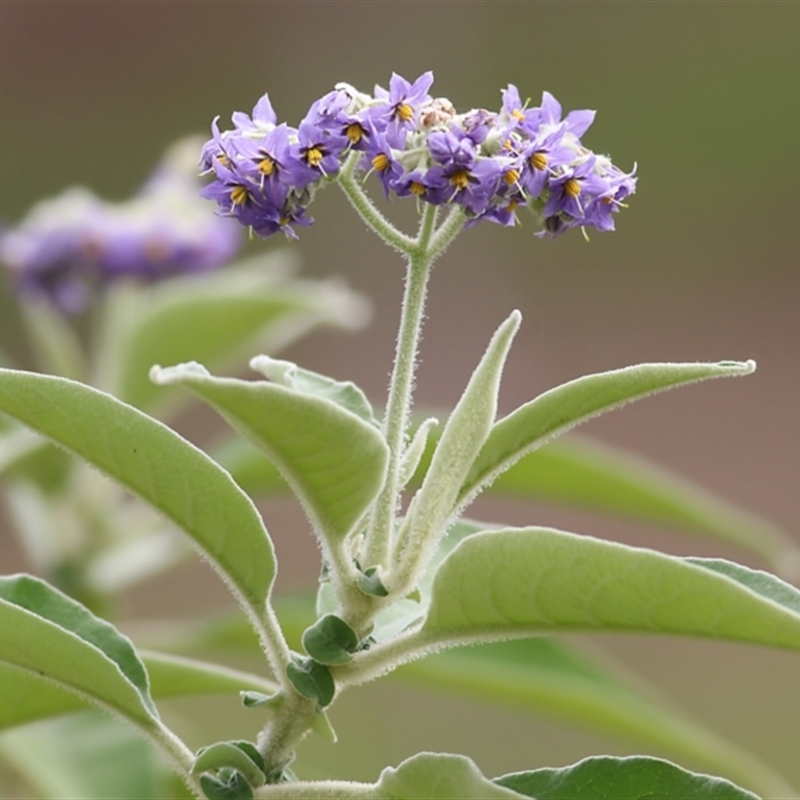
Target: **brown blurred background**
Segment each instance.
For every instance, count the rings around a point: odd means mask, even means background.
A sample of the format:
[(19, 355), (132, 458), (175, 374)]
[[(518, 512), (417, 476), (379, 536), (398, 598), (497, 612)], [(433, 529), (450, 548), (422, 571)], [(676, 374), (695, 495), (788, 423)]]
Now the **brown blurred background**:
[[(743, 380), (714, 382), (652, 399), (591, 423), (586, 432), (656, 460), (800, 535), (800, 423), (797, 418), (800, 277), (795, 212), (800, 164), (800, 4), (793, 2), (389, 2), (6, 2), (0, 3), (0, 220), (14, 222), (37, 200), (78, 182), (111, 199), (132, 193), (171, 140), (207, 129), (212, 117), (249, 109), (268, 90), (280, 118), (296, 125), (312, 101), (342, 79), (367, 90), (376, 82), (386, 86), (393, 69), (411, 80), (429, 68), (436, 74), (435, 94), (449, 97), (458, 108), (499, 106), (501, 89), (511, 82), (535, 103), (546, 88), (568, 109), (597, 108), (597, 120), (583, 141), (625, 169), (639, 162), (639, 188), (613, 234), (594, 234), (587, 245), (576, 230), (556, 241), (535, 239), (532, 218), (514, 231), (486, 224), (464, 234), (434, 270), (418, 383), (418, 402), (438, 406), (454, 404), (496, 325), (516, 306), (526, 318), (511, 355), (501, 398), (502, 412), (557, 383), (580, 375), (643, 361), (757, 359), (758, 372)], [(373, 779), (380, 767), (423, 749), (466, 752), (489, 774), (570, 761), (604, 749), (626, 754), (639, 748), (414, 689), (376, 684), (347, 696), (333, 714), (342, 740), (336, 746), (312, 742), (300, 762), (306, 775)], [(798, 654), (702, 642), (613, 637), (597, 641), (711, 726), (751, 749), (800, 785)], [(383, 401), (393, 349), (402, 279), (400, 260), (369, 236), (336, 189), (328, 189), (310, 209), (317, 222), (297, 243), (308, 276), (340, 275), (374, 301), (375, 318), (365, 334), (319, 334), (294, 347), (288, 357), (310, 368), (357, 381), (378, 403)], [(747, 555), (719, 545), (546, 508), (489, 504), (475, 512), (517, 524), (536, 522), (657, 546), (679, 554), (722, 555), (760, 566)], [(310, 585), (318, 571), (315, 547), (295, 511), (282, 501), (264, 512), (279, 549), (282, 589)], [(185, 591), (199, 572), (192, 572), (174, 606), (177, 614), (225, 600), (224, 590), (203, 572), (201, 598)], [(1, 299), (3, 347), (18, 353), (13, 302), (6, 292)], [(3, 571), (24, 566), (8, 548)], [(142, 614), (160, 611), (139, 597)], [(358, 735), (358, 719), (368, 720), (370, 732)]]

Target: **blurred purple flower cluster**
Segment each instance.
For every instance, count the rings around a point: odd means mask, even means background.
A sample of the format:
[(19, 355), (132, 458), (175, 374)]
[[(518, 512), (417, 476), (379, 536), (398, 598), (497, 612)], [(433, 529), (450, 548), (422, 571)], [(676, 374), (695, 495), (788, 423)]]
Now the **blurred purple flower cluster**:
[(228, 262), (238, 250), (241, 242), (241, 228), (229, 221), (208, 214), (207, 206), (198, 196), (199, 185), (196, 174), (196, 154), (199, 143), (193, 139), (175, 144), (151, 177), (135, 196), (122, 204), (103, 201), (86, 188), (72, 188), (55, 197), (37, 204), (17, 226), (0, 233), (0, 261), (8, 266), (22, 293), (45, 297), (66, 313), (78, 313), (87, 306), (93, 290), (109, 282), (125, 278), (150, 281), (181, 273), (206, 271)]
[(217, 202), (223, 215), (232, 216), (264, 238), (280, 230), (295, 239), (294, 225), (310, 225), (307, 208), (321, 182), (335, 179), (347, 155), (360, 151), (357, 167), (362, 173), (376, 175), (386, 195), (410, 196), (435, 205), (457, 204), (464, 208), (468, 226), (484, 219), (505, 225), (515, 225), (518, 207), (530, 207), (542, 225), (541, 235), (556, 235), (571, 227), (592, 227), (602, 231), (614, 229), (613, 215), (635, 189), (634, 172), (624, 173), (607, 158), (585, 148), (580, 139), (595, 118), (592, 111), (572, 111), (563, 120), (560, 104), (546, 91), (539, 107), (523, 105), (517, 88), (512, 85), (502, 92), (502, 106), (496, 113), (478, 108), (459, 114), (449, 100), (429, 95), (434, 76), (428, 71), (412, 83), (394, 73), (388, 91), (379, 87), (369, 96), (344, 83), (313, 103), (297, 129), (280, 123), (266, 94), (257, 102), (251, 116), (237, 111), (233, 116), (234, 129), (221, 132), (214, 119), (211, 138), (202, 150), (201, 167), (214, 178), (202, 195)]

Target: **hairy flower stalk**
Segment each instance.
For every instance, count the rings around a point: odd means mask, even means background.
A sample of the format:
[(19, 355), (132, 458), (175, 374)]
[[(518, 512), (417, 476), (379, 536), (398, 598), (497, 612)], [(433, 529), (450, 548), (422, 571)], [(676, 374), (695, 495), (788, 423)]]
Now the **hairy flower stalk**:
[[(417, 354), (430, 267), (462, 230), (484, 220), (507, 226), (517, 225), (519, 212), (526, 207), (540, 223), (537, 235), (557, 236), (574, 227), (613, 230), (615, 215), (635, 188), (634, 172), (624, 173), (606, 157), (593, 154), (580, 140), (593, 121), (594, 111), (574, 111), (564, 117), (557, 101), (546, 91), (538, 107), (523, 103), (515, 86), (509, 85), (496, 112), (478, 108), (459, 113), (448, 99), (431, 96), (433, 74), (428, 71), (411, 83), (394, 73), (387, 90), (377, 86), (371, 95), (344, 83), (314, 102), (296, 128), (280, 122), (266, 93), (249, 114), (234, 113), (232, 130), (221, 131), (214, 119), (211, 138), (202, 149), (201, 168), (211, 179), (201, 194), (217, 203), (219, 215), (234, 217), (252, 233), (265, 238), (279, 232), (295, 240), (297, 227), (313, 223), (307, 211), (319, 188), (336, 181), (366, 225), (407, 260), (407, 271), (400, 325), (383, 429), (389, 453), (386, 479), (379, 494), (346, 545), (328, 565), (338, 594), (338, 614), (360, 640), (369, 634), (379, 610), (415, 588), (408, 583), (423, 570), (427, 547), (408, 547), (418, 539), (405, 530), (401, 541), (398, 536), (398, 520)], [(280, 713), (266, 726), (258, 742), (263, 755), (276, 769), (311, 722), (305, 714), (301, 725), (291, 714)], [(416, 203), (421, 219), (416, 237), (400, 232), (376, 207), (363, 185), (376, 180), (387, 199), (408, 197)], [(342, 671), (342, 686), (359, 683), (359, 654)], [(388, 643), (370, 652), (379, 660)], [(441, 206), (450, 212), (440, 221)]]

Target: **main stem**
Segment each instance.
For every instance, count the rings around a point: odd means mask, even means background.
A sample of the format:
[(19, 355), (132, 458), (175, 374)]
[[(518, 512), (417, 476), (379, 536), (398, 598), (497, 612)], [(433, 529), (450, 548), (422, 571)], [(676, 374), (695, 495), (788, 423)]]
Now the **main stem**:
[(425, 205), (414, 249), (409, 253), (404, 296), (394, 364), (384, 423), (384, 435), (389, 448), (389, 459), (386, 481), (375, 503), (367, 534), (363, 556), (364, 566), (388, 565), (389, 549), (392, 541), (394, 521), (401, 490), (400, 477), (413, 390), (414, 376), (429, 274), (434, 258), (429, 246), (434, 231), (437, 209), (431, 205)]

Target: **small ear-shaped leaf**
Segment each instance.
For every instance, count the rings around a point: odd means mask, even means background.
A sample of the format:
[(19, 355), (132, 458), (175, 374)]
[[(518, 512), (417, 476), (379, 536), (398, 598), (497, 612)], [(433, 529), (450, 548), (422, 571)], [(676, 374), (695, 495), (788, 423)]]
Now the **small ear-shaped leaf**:
[(372, 407), (363, 391), (350, 381), (343, 382), (299, 367), (292, 362), (273, 359), (264, 355), (251, 358), (250, 367), (261, 374), (269, 380), (306, 395), (310, 395), (325, 398), (373, 425), (378, 426)]
[(423, 421), (414, 433), (413, 437), (403, 455), (401, 470), (401, 486), (405, 487), (414, 475), (426, 450), (429, 435), (433, 428), (439, 424), (438, 419), (432, 417)]
[(165, 369), (154, 367), (150, 374), (156, 383), (185, 385), (215, 407), (234, 427), (261, 447), (274, 462), (301, 501), (324, 544), (336, 544), (348, 534), (380, 489), (383, 482), (388, 458), (388, 449), (380, 432), (372, 425), (328, 399), (264, 381), (248, 381), (213, 377), (200, 365), (191, 363)]
[(253, 789), (241, 772), (231, 768), (222, 768), (217, 775), (203, 774), (200, 778), (200, 785), (207, 800), (253, 800)]
[(254, 505), (228, 474), (205, 454), (166, 426), (110, 396), (82, 384), (55, 377), (0, 369), (0, 410), (92, 464), (160, 511), (186, 532), (219, 572), (254, 621), (260, 619), (275, 576), (276, 566), (272, 546), (260, 516)]
[(310, 658), (302, 660), (296, 660), (287, 665), (287, 676), (299, 694), (310, 699), (316, 700), (320, 707), (324, 707), (330, 704), (335, 694), (335, 684), (328, 667)]
[(150, 695), (147, 672), (131, 642), (108, 623), (96, 617), (78, 603), (42, 581), (27, 575), (0, 577), (0, 662), (46, 679), (106, 709), (113, 710), (148, 731), (158, 726), (158, 715)]
[(352, 658), (352, 653), (357, 649), (359, 642), (358, 636), (346, 622), (334, 614), (326, 614), (304, 632), (302, 642), (306, 651), (312, 658), (320, 663), (332, 666), (341, 665), (349, 662)]
[(375, 798), (400, 798), (404, 800), (487, 800), (515, 798), (520, 796), (517, 792), (499, 785), (484, 777), (473, 761), (465, 756), (436, 753), (421, 753), (404, 761), (396, 768), (386, 768), (381, 774), (376, 786)]
[(275, 350), (315, 327), (326, 323), (353, 328), (363, 324), (368, 315), (365, 299), (335, 282), (286, 280), (289, 258), (285, 250), (245, 265), (202, 276), (180, 276), (149, 287), (147, 291), (115, 292), (111, 298), (101, 374), (97, 383), (138, 408), (149, 409), (165, 400), (165, 390), (148, 381), (148, 372), (153, 363), (177, 363), (196, 358), (216, 368), (225, 368), (261, 349)]
[(236, 770), (242, 774), (250, 786), (254, 788), (265, 784), (264, 761), (260, 753), (252, 743), (244, 741), (231, 741), (229, 742), (219, 742), (200, 749), (197, 753), (191, 768), (191, 773), (197, 775), (207, 772), (215, 772), (226, 767)]
[(455, 642), (499, 639), (559, 630), (631, 631), (696, 635), (800, 649), (800, 591), (769, 574), (734, 565), (723, 569), (717, 561), (712, 566), (651, 551), (544, 528), (526, 528), (478, 533), (462, 541), (446, 559), (435, 576), (429, 613), (421, 631), (423, 638)]
[(642, 756), (619, 758), (608, 756), (586, 758), (575, 765), (558, 769), (543, 769), (506, 775), (495, 779), (495, 783), (537, 800), (628, 800), (752, 800), (758, 800), (757, 796), (723, 779), (690, 772), (668, 761)]
[(401, 574), (406, 571), (410, 590), (437, 546), (446, 522), (457, 508), (460, 488), (492, 427), (496, 411), (500, 380), (508, 351), (521, 321), (521, 314), (515, 310), (496, 331), (481, 361), (472, 376), (461, 398), (449, 418), (442, 433), (423, 483), (413, 500), (399, 534), (397, 548)]
[(755, 361), (739, 362), (726, 361), (717, 363), (661, 364), (644, 364), (582, 377), (548, 391), (517, 409), (494, 425), (462, 486), (458, 496), (460, 504), (466, 502), (523, 456), (548, 440), (593, 417), (624, 404), (671, 388), (712, 378), (747, 375), (755, 371)]

